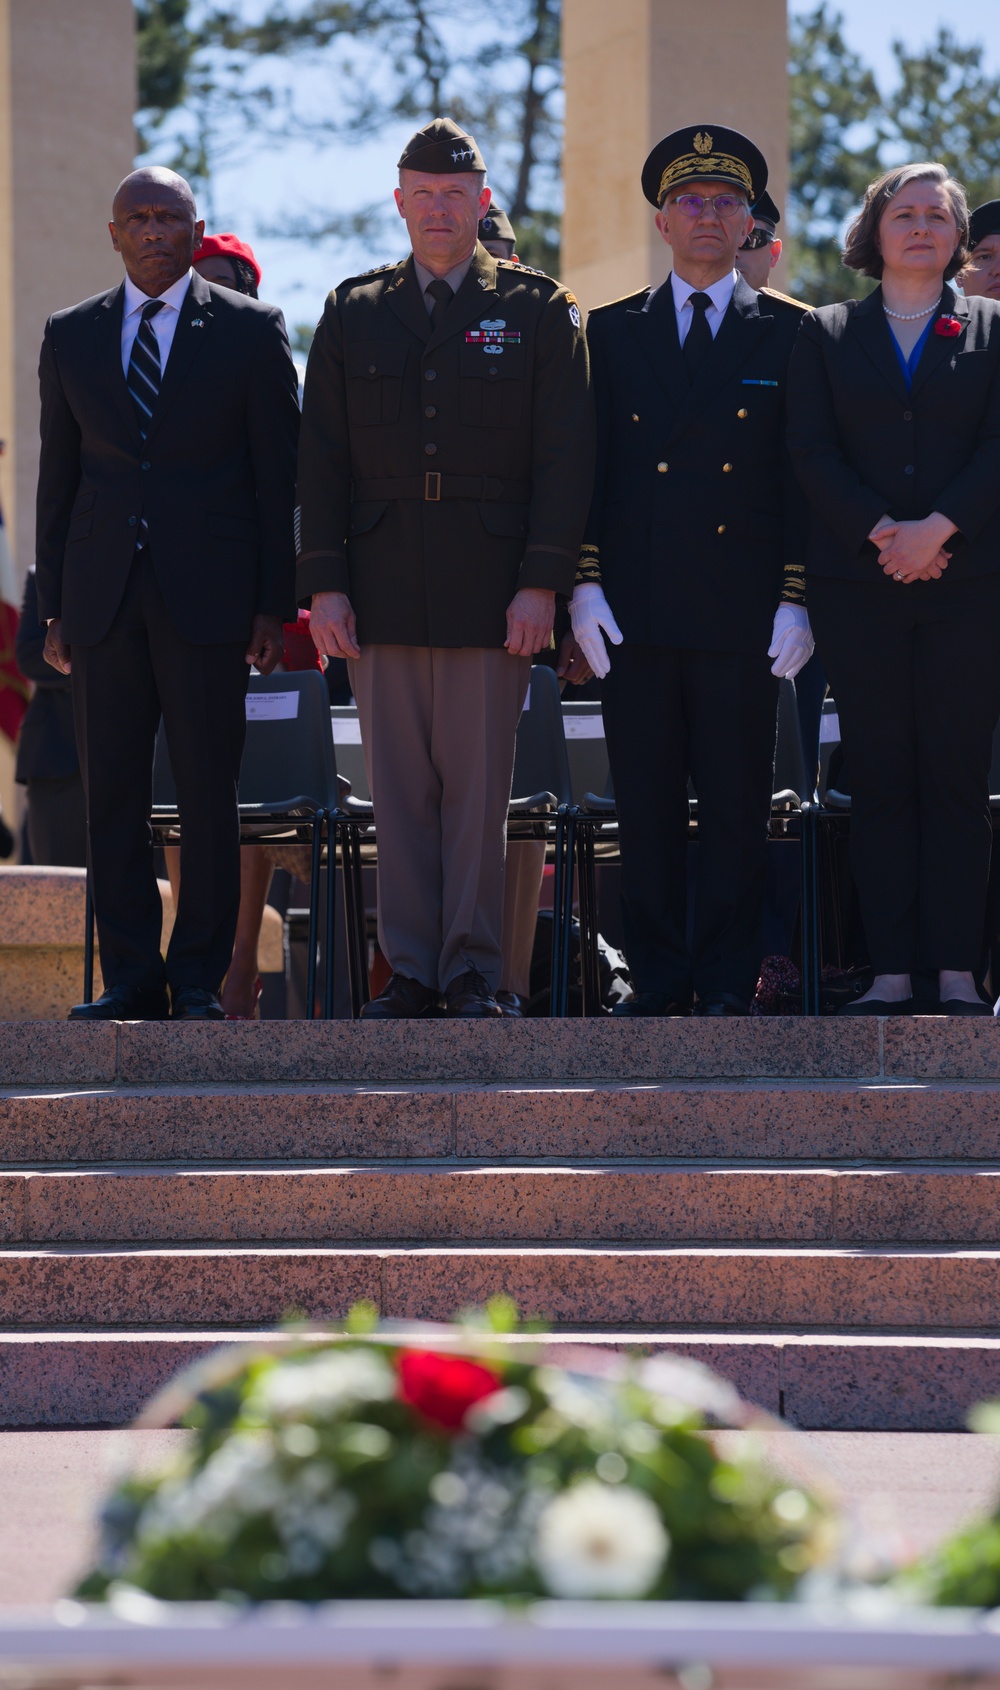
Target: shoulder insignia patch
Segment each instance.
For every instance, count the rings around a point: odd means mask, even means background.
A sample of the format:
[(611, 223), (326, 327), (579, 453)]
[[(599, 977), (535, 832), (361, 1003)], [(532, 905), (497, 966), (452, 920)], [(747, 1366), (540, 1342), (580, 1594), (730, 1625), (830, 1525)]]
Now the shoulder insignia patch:
[(811, 305), (792, 296), (768, 287), (757, 290), (764, 296), (795, 308), (802, 312), (807, 312), (815, 308)]

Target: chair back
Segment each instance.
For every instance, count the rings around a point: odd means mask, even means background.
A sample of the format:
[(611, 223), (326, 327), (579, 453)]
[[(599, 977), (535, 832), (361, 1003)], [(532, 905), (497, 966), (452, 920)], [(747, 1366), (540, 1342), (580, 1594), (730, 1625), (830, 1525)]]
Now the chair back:
[(772, 790), (775, 794), (791, 790), (803, 801), (812, 798), (816, 776), (810, 777), (807, 772), (794, 681), (786, 678), (779, 681), (779, 693), (773, 781)]
[(551, 792), (560, 804), (571, 802), (571, 785), (566, 740), (564, 733), (559, 683), (554, 670), (544, 665), (532, 665), (528, 696), (517, 728), (512, 793), (514, 801), (543, 792)]
[(573, 802), (579, 805), (587, 792), (598, 794), (605, 792), (609, 771), (608, 755), (601, 704), (597, 699), (579, 700), (573, 696), (575, 689), (569, 686), (562, 699), (563, 726), (567, 744)]
[(358, 799), (370, 801), (371, 796), (362, 746), (358, 710), (356, 705), (339, 705), (331, 707), (330, 712), (338, 774), (350, 781), (351, 796)]
[[(329, 696), (324, 678), (316, 669), (266, 677), (250, 676), (246, 702), (247, 726), (237, 797), (241, 806), (256, 805), (279, 811), (300, 799), (309, 799), (318, 807), (337, 807), (337, 769), (330, 719)], [(153, 780), (153, 809), (176, 809), (177, 799), (162, 722), (157, 738)]]

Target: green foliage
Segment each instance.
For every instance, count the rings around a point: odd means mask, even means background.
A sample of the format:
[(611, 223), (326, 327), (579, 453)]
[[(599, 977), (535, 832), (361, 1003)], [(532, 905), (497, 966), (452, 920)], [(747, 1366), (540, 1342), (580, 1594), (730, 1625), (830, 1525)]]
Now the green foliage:
[[(163, 1600), (496, 1596), (517, 1599), (563, 1594), (539, 1544), (553, 1507), (564, 1505), (563, 1555), (581, 1552), (564, 1504), (596, 1506), (601, 1535), (594, 1560), (629, 1560), (635, 1549), (622, 1528), (622, 1508), (654, 1537), (653, 1555), (634, 1589), (589, 1593), (736, 1601), (752, 1595), (786, 1596), (826, 1551), (826, 1529), (820, 1504), (774, 1475), (749, 1434), (722, 1459), (711, 1442), (700, 1402), (723, 1388), (693, 1364), (672, 1363), (669, 1397), (633, 1363), (614, 1375), (549, 1366), (496, 1341), (519, 1323), (510, 1299), (497, 1296), (477, 1318), (482, 1338), (456, 1327), (458, 1347), (414, 1354), (381, 1335), (295, 1343), (278, 1351), (236, 1353), (194, 1373), (183, 1422), (195, 1433), (187, 1451), (169, 1471), (124, 1482), (104, 1506), (102, 1555), (78, 1594), (101, 1600), (116, 1583), (137, 1587)], [(352, 1332), (370, 1329), (370, 1311), (359, 1305), (346, 1323)], [(465, 1405), (455, 1418), (439, 1407), (450, 1389)]]
[[(973, 1520), (927, 1555), (902, 1572), (895, 1581), (898, 1592), (909, 1600), (928, 1605), (992, 1608), (1000, 1607), (1000, 1504), (998, 1500), (991, 1516)], [(981, 1435), (1000, 1436), (1000, 1402), (986, 1402), (973, 1408), (968, 1417), (970, 1428)]]
[(983, 66), (984, 50), (982, 44), (962, 45), (949, 28), (941, 28), (934, 43), (920, 54), (909, 54), (901, 42), (893, 43), (900, 83), (885, 101), (893, 154), (908, 159), (931, 159), (943, 162), (964, 185), (972, 206), (1000, 196), (1000, 77), (989, 74)]

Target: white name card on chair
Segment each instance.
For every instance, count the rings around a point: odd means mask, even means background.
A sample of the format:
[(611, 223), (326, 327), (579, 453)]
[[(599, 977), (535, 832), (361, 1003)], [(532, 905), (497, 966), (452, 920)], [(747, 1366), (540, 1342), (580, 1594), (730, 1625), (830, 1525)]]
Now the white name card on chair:
[(563, 722), (565, 737), (569, 739), (584, 739), (603, 740), (605, 736), (603, 718), (599, 712), (591, 715), (564, 715)]
[(296, 691), (282, 691), (280, 692), (260, 692), (248, 693), (246, 700), (246, 720), (275, 720), (292, 719), (298, 716), (300, 694)]
[(345, 745), (358, 745), (362, 744), (359, 718), (344, 718), (332, 717), (332, 731), (334, 743)]

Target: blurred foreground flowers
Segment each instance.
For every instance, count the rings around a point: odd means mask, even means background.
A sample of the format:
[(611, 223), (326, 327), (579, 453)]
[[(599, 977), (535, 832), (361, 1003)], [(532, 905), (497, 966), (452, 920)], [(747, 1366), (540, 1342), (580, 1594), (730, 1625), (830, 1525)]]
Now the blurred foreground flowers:
[[(821, 1504), (763, 1464), (749, 1410), (730, 1388), (698, 1365), (674, 1360), (630, 1361), (606, 1352), (576, 1351), (566, 1365), (497, 1339), (517, 1321), (510, 1305), (498, 1299), (478, 1327), (436, 1328), (417, 1343), (377, 1330), (363, 1308), (352, 1312), (353, 1335), (224, 1352), (186, 1375), (161, 1401), (159, 1423), (179, 1421), (196, 1433), (182, 1460), (167, 1473), (128, 1479), (110, 1498), (103, 1513), (101, 1558), (78, 1592), (93, 1599), (130, 1585), (167, 1601), (432, 1597), (706, 1598), (786, 1597), (831, 1551), (831, 1527)], [(707, 1434), (712, 1425), (743, 1426), (746, 1432), (721, 1458)]]

